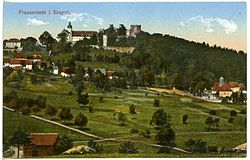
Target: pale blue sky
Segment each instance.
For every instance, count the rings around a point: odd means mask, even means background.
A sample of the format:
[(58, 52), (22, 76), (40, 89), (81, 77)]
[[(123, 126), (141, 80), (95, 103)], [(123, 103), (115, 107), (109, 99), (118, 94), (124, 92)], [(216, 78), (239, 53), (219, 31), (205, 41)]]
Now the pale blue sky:
[[(144, 3), (140, 2), (134, 3), (131, 2), (123, 3), (104, 2), (100, 3), (12, 3), (8, 2), (4, 4), (4, 39), (14, 37), (18, 38), (32, 36), (36, 38), (45, 30), (49, 31), (54, 37), (64, 28), (67, 26), (67, 19), (74, 17), (78, 17), (72, 24), (74, 30), (95, 30), (97, 31), (102, 28), (107, 28), (111, 24), (118, 26), (122, 23), (128, 28), (130, 24), (141, 24), (143, 30), (152, 33), (156, 32), (175, 36), (187, 39), (201, 42), (206, 41), (212, 45), (215, 44), (239, 50), (243, 50), (246, 51), (246, 39), (247, 35), (246, 18), (246, 3), (242, 2), (228, 3), (224, 2), (218, 3), (206, 3), (202, 2), (198, 3), (192, 3), (188, 2), (184, 3), (179, 2), (175, 3), (164, 2), (160, 3)], [(35, 11), (40, 10), (51, 11), (56, 10), (65, 11), (69, 11), (73, 13), (72, 17), (64, 17), (64, 19), (59, 15), (48, 14), (42, 15), (23, 15), (19, 14), (19, 10), (28, 11)]]

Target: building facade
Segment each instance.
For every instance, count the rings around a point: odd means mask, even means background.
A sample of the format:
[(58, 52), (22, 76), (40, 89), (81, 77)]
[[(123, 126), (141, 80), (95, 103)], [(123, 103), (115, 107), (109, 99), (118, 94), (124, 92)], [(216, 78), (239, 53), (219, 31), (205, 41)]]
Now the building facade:
[(30, 141), (30, 143), (29, 144), (24, 146), (24, 152), (23, 150), (24, 156), (25, 158), (36, 157), (44, 157), (57, 154), (56, 153), (56, 144), (59, 138), (59, 137), (58, 133), (30, 133), (30, 135), (28, 137)]
[(4, 45), (5, 48), (16, 49), (21, 48), (21, 41), (19, 39), (13, 38), (12, 39), (6, 40), (5, 41), (5, 47)]
[(98, 36), (98, 32), (94, 31), (77, 31), (73, 30), (73, 26), (72, 25), (70, 21), (66, 29), (63, 30), (62, 33), (66, 33), (67, 35), (67, 42), (71, 42), (72, 44), (76, 43), (76, 42), (84, 39), (85, 38), (89, 39), (93, 36), (95, 35)]

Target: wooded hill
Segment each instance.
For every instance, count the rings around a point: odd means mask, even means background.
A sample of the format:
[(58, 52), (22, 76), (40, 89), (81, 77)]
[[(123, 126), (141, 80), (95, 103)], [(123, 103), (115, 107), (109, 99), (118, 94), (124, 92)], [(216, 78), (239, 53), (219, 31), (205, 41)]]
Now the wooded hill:
[[(136, 37), (135, 50), (131, 57), (130, 62), (126, 65), (131, 69), (145, 70), (143, 73), (149, 72), (154, 75), (158, 75), (159, 79), (157, 81), (164, 84), (187, 90), (192, 86), (192, 90), (202, 90), (205, 88), (210, 89), (214, 82), (218, 82), (220, 77), (223, 76), (226, 81), (237, 81), (246, 84), (246, 79), (247, 55), (241, 51), (238, 52), (234, 50), (215, 46), (210, 46), (204, 42), (202, 43), (191, 42), (183, 39), (167, 35), (153, 34), (142, 32)], [(153, 79), (151, 83), (155, 83)]]

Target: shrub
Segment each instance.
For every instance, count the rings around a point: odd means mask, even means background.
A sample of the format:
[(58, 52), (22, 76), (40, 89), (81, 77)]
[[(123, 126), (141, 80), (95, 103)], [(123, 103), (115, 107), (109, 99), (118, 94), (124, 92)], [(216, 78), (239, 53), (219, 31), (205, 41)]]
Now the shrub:
[(104, 98), (102, 97), (103, 96), (99, 97), (99, 101), (98, 99), (99, 103), (104, 103)]
[(51, 116), (55, 115), (58, 111), (57, 110), (55, 107), (49, 105), (49, 106), (46, 107), (45, 114)]
[(211, 115), (216, 115), (216, 111), (214, 110), (210, 110), (209, 113)]
[(63, 135), (63, 136), (59, 138), (58, 142), (56, 144), (56, 151), (59, 153), (61, 153), (70, 148), (74, 145), (72, 145), (72, 140), (70, 139), (65, 135)]
[(81, 113), (80, 113), (76, 116), (75, 121), (75, 125), (76, 125), (82, 128), (82, 127), (87, 125), (88, 121), (87, 117), (85, 116)]
[(61, 112), (58, 113), (59, 118), (62, 120), (72, 120), (73, 116), (72, 113), (71, 113), (69, 108), (62, 108)]
[(137, 148), (135, 148), (134, 143), (129, 141), (122, 143), (118, 149), (118, 152), (121, 153), (135, 154), (138, 153)]
[(233, 109), (230, 113), (231, 116), (237, 116), (237, 112), (234, 110)]
[(135, 105), (133, 103), (129, 108), (129, 113), (134, 114), (136, 114)]
[(154, 105), (155, 107), (159, 107), (160, 105), (160, 100), (158, 99), (154, 99)]
[(218, 151), (218, 147), (216, 146), (208, 146), (208, 150), (207, 148), (208, 152), (210, 152), (217, 153)]
[(32, 107), (32, 112), (36, 113), (40, 111), (41, 109), (36, 105)]
[(24, 107), (23, 108), (22, 106), (21, 111), (23, 115), (27, 115), (30, 114), (30, 108), (26, 106)]
[(228, 120), (228, 123), (233, 123), (234, 120), (231, 116)]
[(187, 124), (188, 116), (189, 115), (183, 115), (183, 116), (182, 120), (183, 124)]
[(130, 131), (130, 133), (138, 133), (139, 132), (138, 129), (136, 129), (132, 128)]
[(246, 114), (246, 109), (241, 109), (240, 114)]
[(191, 152), (202, 153), (206, 153), (207, 151), (207, 144), (206, 142), (201, 140), (202, 139), (189, 139), (189, 140), (185, 142), (185, 146), (189, 148), (187, 149), (191, 151)]
[(94, 152), (97, 153), (101, 153), (103, 150), (103, 146), (102, 145), (98, 145), (97, 143), (92, 140), (91, 140), (88, 142), (88, 146), (96, 151)]
[(73, 95), (73, 92), (71, 90), (69, 93), (68, 91), (68, 95)]

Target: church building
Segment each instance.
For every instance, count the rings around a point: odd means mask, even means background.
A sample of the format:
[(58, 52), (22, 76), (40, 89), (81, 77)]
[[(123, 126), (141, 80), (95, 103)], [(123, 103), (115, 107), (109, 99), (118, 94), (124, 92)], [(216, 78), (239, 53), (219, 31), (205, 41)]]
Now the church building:
[(85, 38), (89, 39), (94, 35), (98, 36), (98, 32), (94, 31), (77, 31), (73, 30), (73, 28), (71, 23), (70, 21), (66, 29), (65, 29), (61, 32), (65, 32), (67, 35), (67, 42), (71, 42), (72, 44), (76, 43), (76, 42), (84, 39)]

